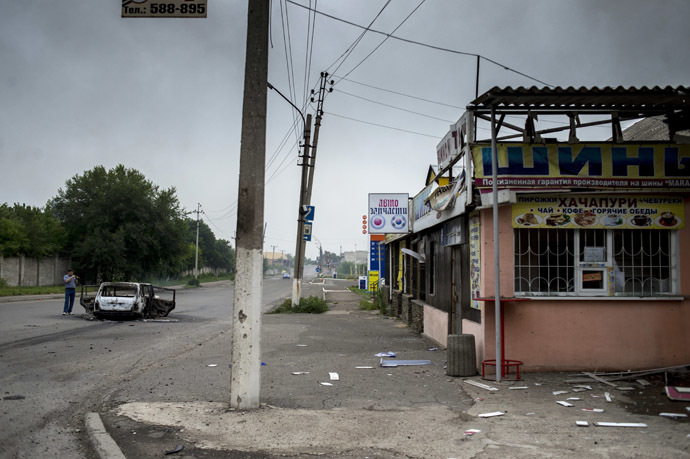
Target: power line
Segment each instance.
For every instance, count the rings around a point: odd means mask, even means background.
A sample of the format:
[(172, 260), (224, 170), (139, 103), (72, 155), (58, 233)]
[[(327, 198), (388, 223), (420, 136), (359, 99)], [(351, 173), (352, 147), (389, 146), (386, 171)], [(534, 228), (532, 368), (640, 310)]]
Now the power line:
[(440, 139), (440, 137), (433, 135), (411, 131), (399, 128), (379, 124), (353, 118), (329, 112), (323, 112), (330, 115), (362, 123), (384, 128), (418, 135), (433, 138)]
[[(285, 14), (283, 17), (283, 5), (282, 0), (279, 5), (281, 12), (281, 19), (283, 30), (283, 37), (286, 59), (288, 86), (291, 101), (296, 101), (296, 93), (294, 73), (294, 63), (292, 57), (291, 41), (288, 12), (287, 3), (285, 6)], [(299, 133), (296, 127), (297, 123), (297, 118), (295, 113), (293, 111), (292, 116), (293, 116), (295, 137), (298, 141), (299, 137)], [(287, 31), (287, 40), (286, 37), (286, 29)]]
[[(366, 33), (378, 18), (382, 14), (386, 7), (390, 4), (391, 0), (388, 0), (367, 27), (360, 27), (364, 30), (353, 43), (337, 60), (326, 69), (327, 72), (337, 62), (342, 58), (342, 60), (340, 63), (332, 73), (336, 73), (346, 60), (351, 54), (362, 39)], [(285, 0), (294, 4), (304, 8), (305, 7), (289, 0)], [(318, 11), (314, 10), (315, 14)]]
[(445, 103), (419, 97), (404, 93), (391, 90), (356, 81), (343, 77), (338, 81), (345, 81), (375, 89), (410, 98), (426, 102), (458, 109), (464, 110), (466, 107), (457, 106)]
[[(473, 53), (446, 48), (396, 36), (380, 31), (351, 22), (341, 18), (324, 13), (320, 11), (314, 10), (315, 12), (328, 18), (348, 24), (361, 29), (382, 35), (404, 42), (424, 47), (454, 54), (475, 57), (486, 60), (486, 61), (503, 68), (505, 70), (512, 72), (549, 87), (554, 87), (554, 85), (549, 84), (529, 75), (511, 68), (499, 62), (476, 53)], [(308, 7), (300, 4), (292, 0), (285, 0), (287, 2), (305, 9), (311, 9)]]
[(433, 119), (450, 123), (455, 123), (452, 121), (432, 116), (410, 110), (403, 108), (368, 99), (364, 97), (349, 93), (341, 90), (337, 90), (337, 92), (343, 94), (360, 99), (373, 103), (405, 112)]
[[(375, 48), (365, 57), (346, 74), (341, 80), (349, 75), (353, 72), (375, 52), (391, 37), (388, 34), (379, 44), (376, 48)], [(396, 32), (415, 12), (419, 9), (426, 0), (422, 0), (417, 6), (391, 33), (392, 34)]]

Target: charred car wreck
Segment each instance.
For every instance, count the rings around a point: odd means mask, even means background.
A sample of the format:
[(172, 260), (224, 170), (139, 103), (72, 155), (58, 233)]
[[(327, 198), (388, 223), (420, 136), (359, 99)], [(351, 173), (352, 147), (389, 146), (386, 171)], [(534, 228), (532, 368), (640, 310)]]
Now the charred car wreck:
[(175, 290), (146, 283), (118, 282), (104, 282), (100, 286), (92, 285), (81, 286), (80, 304), (89, 312), (100, 318), (151, 318), (166, 317), (175, 307)]

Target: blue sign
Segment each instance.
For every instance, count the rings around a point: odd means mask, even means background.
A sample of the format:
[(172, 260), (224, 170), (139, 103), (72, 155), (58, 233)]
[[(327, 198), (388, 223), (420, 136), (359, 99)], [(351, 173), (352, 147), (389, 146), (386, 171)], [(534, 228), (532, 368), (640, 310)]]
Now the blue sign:
[(303, 234), (303, 240), (306, 241), (311, 241), (312, 229), (312, 223), (306, 222), (304, 223)]
[(320, 272), (320, 268), (318, 267), (316, 267), (315, 270), (318, 274)]
[(378, 271), (381, 273), (381, 277), (385, 275), (386, 246), (383, 243), (383, 241), (370, 241), (370, 270), (374, 271)]
[(307, 221), (314, 221), (315, 207), (310, 205), (306, 205), (302, 207), (304, 215), (304, 220)]

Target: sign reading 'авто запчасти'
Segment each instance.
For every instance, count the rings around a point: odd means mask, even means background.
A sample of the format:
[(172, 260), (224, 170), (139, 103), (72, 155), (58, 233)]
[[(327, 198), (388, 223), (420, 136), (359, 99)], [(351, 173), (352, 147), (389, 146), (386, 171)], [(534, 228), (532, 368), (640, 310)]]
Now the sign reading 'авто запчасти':
[(408, 206), (409, 195), (401, 193), (371, 193), (369, 196), (369, 234), (376, 234), (408, 233), (409, 221)]

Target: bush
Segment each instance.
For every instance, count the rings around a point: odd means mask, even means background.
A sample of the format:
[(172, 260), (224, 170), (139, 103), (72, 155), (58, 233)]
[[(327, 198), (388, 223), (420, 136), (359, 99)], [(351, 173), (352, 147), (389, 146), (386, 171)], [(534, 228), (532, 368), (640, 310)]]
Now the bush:
[(200, 283), (199, 280), (195, 278), (191, 278), (187, 283), (188, 286), (197, 287), (201, 284)]
[(277, 308), (271, 312), (272, 314), (285, 313), (297, 313), (318, 314), (323, 313), (329, 310), (329, 308), (326, 301), (316, 296), (311, 296), (306, 298), (302, 298), (298, 306), (297, 307), (293, 307), (291, 299), (287, 299)]
[(365, 310), (374, 310), (378, 309), (378, 307), (374, 302), (364, 299), (360, 301), (359, 305), (360, 309)]

